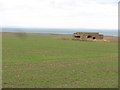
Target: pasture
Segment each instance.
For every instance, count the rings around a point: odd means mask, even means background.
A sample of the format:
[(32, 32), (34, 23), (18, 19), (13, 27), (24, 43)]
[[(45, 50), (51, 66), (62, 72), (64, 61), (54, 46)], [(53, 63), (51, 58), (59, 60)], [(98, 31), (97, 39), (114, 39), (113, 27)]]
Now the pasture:
[(2, 60), (3, 70), (2, 77), (3, 81), (2, 82), (3, 88), (117, 88), (118, 86), (118, 43), (116, 42), (91, 42), (72, 40), (72, 35), (47, 34), (31, 33), (30, 33), (23, 35), (16, 34), (12, 33), (3, 33), (2, 42)]

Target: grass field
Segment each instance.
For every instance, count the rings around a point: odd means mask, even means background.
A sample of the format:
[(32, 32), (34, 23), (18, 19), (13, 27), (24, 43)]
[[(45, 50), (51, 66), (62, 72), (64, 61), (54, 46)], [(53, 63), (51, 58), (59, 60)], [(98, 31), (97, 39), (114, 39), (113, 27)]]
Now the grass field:
[(0, 89), (2, 89), (2, 34), (0, 32)]
[(10, 87), (17, 88), (113, 88), (118, 87), (118, 44), (114, 42), (91, 42), (71, 40), (72, 36), (71, 35), (67, 35), (45, 34), (26, 34), (26, 36), (22, 36), (8, 33), (4, 33), (3, 36), (2, 46), (3, 68), (3, 81), (2, 83), (3, 87), (8, 88), (12, 88)]

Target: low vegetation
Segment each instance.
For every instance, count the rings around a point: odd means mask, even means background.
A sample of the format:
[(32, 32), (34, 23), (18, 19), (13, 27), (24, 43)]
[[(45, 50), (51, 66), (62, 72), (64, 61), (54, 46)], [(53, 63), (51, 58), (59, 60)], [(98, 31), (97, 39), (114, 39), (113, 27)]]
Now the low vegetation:
[(4, 88), (57, 88), (68, 88), (66, 87), (73, 88), (113, 88), (118, 87), (118, 44), (114, 42), (85, 42), (74, 40), (72, 40), (72, 35), (42, 34), (31, 34), (33, 33), (18, 35), (18, 36), (12, 33), (3, 33), (2, 51), (3, 63), (3, 81), (2, 83)]

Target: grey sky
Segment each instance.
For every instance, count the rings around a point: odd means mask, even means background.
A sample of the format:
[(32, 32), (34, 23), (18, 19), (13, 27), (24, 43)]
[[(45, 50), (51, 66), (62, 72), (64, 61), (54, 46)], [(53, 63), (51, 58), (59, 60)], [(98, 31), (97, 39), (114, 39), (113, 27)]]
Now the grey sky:
[(4, 27), (8, 26), (17, 27), (28, 27), (47, 28), (92, 28), (99, 29), (103, 28), (108, 29), (117, 29), (118, 22), (117, 24), (118, 16), (118, 8), (117, 6), (118, 0), (1, 0), (0, 3), (0, 22), (1, 20), (0, 24)]

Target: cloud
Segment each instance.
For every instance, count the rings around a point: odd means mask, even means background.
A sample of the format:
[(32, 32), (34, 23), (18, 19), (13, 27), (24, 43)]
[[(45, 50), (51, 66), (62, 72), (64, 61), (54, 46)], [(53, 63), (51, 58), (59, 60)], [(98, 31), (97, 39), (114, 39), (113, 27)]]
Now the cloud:
[[(117, 8), (117, 4), (104, 2), (105, 1), (95, 0), (54, 0), (1, 0), (0, 3), (0, 14), (0, 18), (2, 22), (0, 22), (0, 23), (3, 27), (7, 26), (24, 27), (32, 27), (51, 28), (95, 28), (99, 29), (101, 28), (110, 29), (117, 29), (117, 23), (118, 17)], [(103, 3), (105, 4), (101, 4), (101, 2)], [(111, 0), (110, 0), (111, 2), (113, 1)]]
[(95, 0), (97, 3), (102, 4), (110, 4), (114, 5), (118, 4), (119, 0)]

